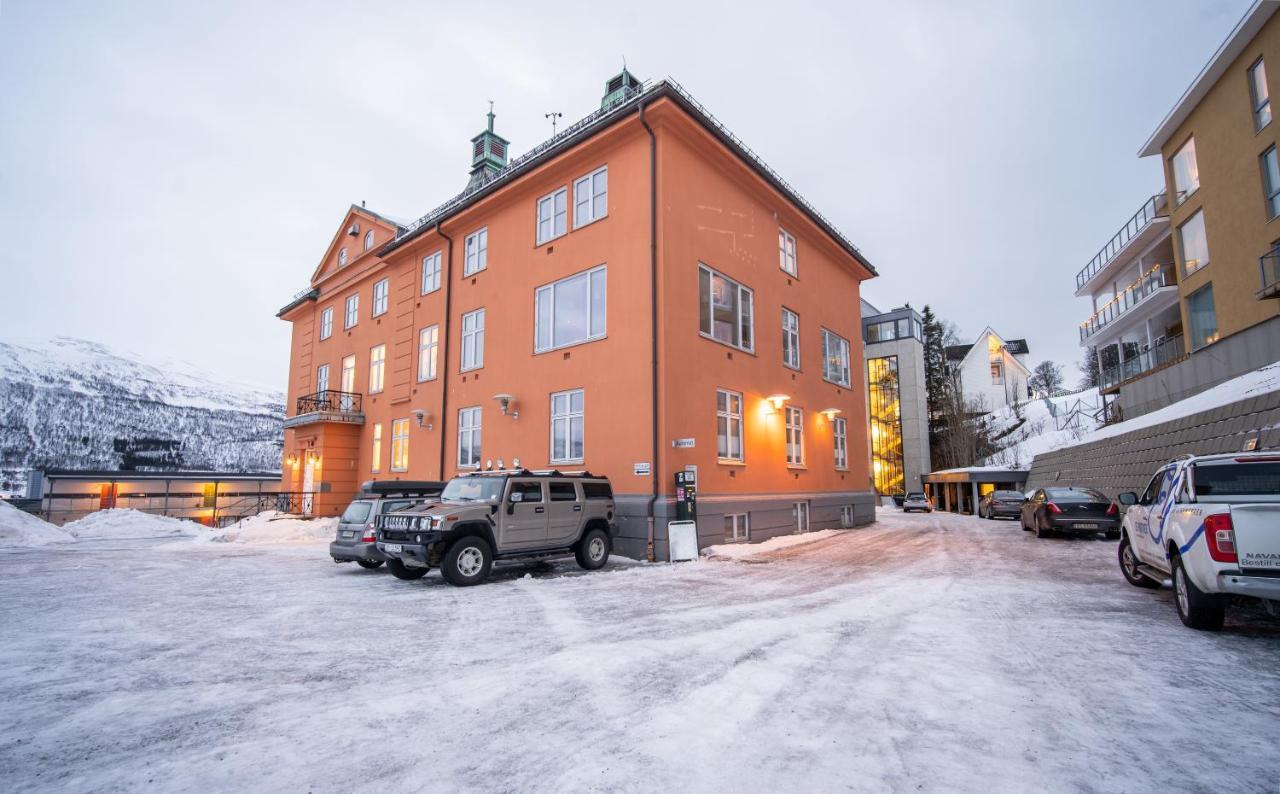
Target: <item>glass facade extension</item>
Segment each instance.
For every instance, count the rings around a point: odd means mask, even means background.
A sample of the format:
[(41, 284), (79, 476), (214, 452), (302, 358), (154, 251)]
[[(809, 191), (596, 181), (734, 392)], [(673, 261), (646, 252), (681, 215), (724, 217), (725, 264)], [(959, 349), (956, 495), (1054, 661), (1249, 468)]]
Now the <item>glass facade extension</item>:
[(868, 398), (872, 455), (872, 470), (875, 489), (880, 496), (890, 496), (904, 492), (903, 446), (898, 365), (897, 355), (867, 359), (868, 375)]

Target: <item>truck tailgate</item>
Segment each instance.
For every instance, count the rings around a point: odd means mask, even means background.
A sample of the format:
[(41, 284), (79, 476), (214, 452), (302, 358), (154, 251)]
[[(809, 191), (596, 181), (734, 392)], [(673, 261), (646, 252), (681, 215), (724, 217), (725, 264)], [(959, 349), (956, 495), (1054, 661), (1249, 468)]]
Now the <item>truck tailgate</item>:
[(1240, 567), (1246, 573), (1280, 576), (1280, 503), (1232, 505), (1231, 515)]

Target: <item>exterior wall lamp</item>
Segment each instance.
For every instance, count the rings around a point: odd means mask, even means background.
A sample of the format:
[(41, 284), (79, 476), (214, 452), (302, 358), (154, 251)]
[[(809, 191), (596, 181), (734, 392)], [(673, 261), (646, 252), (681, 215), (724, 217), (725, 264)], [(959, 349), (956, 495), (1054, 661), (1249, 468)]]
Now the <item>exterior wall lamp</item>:
[(299, 464), (299, 457), (295, 454), (289, 454), (285, 459), (286, 464), (296, 469)]
[(424, 409), (414, 409), (410, 412), (414, 417), (417, 424), (420, 428), (425, 427), (428, 431), (433, 430), (433, 425), (430, 414)]
[(829, 423), (833, 421), (836, 416), (842, 413), (842, 410), (837, 408), (828, 408), (820, 411), (820, 413), (824, 415)]
[(780, 411), (785, 403), (791, 399), (790, 395), (782, 394), (774, 394), (765, 398), (772, 406), (775, 413)]
[(501, 413), (505, 416), (509, 415), (514, 420), (518, 419), (519, 415), (519, 410), (511, 410), (517, 399), (509, 393), (500, 393), (493, 395), (493, 399), (499, 403)]

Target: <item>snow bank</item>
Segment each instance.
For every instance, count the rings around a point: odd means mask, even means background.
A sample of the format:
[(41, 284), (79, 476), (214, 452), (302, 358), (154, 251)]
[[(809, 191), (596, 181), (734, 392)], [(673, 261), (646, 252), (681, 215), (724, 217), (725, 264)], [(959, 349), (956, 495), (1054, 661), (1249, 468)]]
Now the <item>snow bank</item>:
[[(1020, 404), (1017, 412), (1009, 405), (993, 412), (987, 416), (988, 427), (1001, 450), (983, 462), (998, 468), (1024, 468), (1030, 465), (1036, 455), (1077, 444), (1085, 436), (1098, 427), (1098, 422), (1090, 414), (1100, 408), (1097, 391), (1040, 399)], [(1056, 421), (1064, 421), (1073, 413), (1075, 426), (1056, 429)], [(1055, 421), (1055, 412), (1060, 419)]]
[(208, 532), (200, 524), (187, 520), (147, 513), (127, 508), (116, 508), (93, 512), (83, 518), (65, 525), (64, 529), (77, 539), (125, 539), (171, 537), (194, 537)]
[(335, 535), (338, 519), (333, 517), (329, 518), (302, 519), (292, 515), (273, 511), (267, 511), (258, 515), (249, 517), (225, 528), (213, 532), (208, 538), (210, 542), (253, 544), (319, 543), (332, 541)]
[(710, 546), (702, 553), (707, 556), (734, 559), (744, 559), (790, 547), (809, 543), (839, 534), (838, 530), (829, 529), (800, 534), (782, 535), (757, 543), (734, 543)]
[(0, 547), (30, 547), (56, 543), (74, 542), (75, 538), (66, 532), (33, 515), (20, 510), (0, 499)]

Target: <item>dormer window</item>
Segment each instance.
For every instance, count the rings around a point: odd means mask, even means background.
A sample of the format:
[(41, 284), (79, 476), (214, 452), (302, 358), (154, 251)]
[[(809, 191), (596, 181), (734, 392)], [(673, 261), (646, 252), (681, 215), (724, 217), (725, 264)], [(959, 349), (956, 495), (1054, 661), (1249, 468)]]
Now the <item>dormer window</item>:
[(373, 230), (369, 230), (364, 237), (363, 251), (367, 251), (373, 248), (375, 237)]
[(338, 267), (343, 267), (347, 264), (348, 260), (348, 253), (346, 248), (344, 248), (339, 251), (338, 258)]

